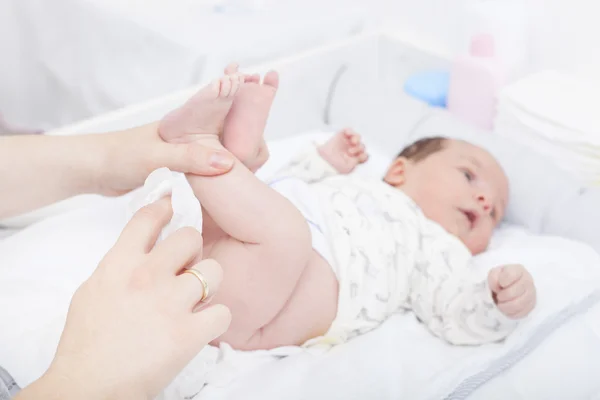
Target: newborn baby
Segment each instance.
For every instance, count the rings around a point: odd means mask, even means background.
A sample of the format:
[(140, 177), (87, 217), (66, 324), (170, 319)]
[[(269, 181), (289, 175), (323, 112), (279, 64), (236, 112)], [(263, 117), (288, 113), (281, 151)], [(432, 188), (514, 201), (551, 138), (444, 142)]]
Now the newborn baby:
[(532, 276), (520, 265), (501, 266), (490, 271), (486, 279), (477, 279), (469, 268), (470, 257), (485, 250), (495, 227), (503, 217), (508, 195), (508, 182), (499, 164), (485, 150), (464, 142), (441, 138), (422, 139), (403, 150), (390, 166), (383, 180), (358, 178), (348, 174), (367, 157), (358, 135), (348, 129), (336, 134), (326, 144), (312, 148), (291, 162), (266, 185), (252, 174), (269, 158), (262, 133), (278, 86), (278, 74), (269, 72), (261, 84), (259, 76), (243, 76), (234, 64), (226, 69), (226, 75), (203, 89), (180, 108), (165, 117), (158, 128), (162, 138), (168, 142), (201, 141), (206, 145), (231, 151), (239, 160), (230, 173), (216, 177), (187, 176), (204, 210), (204, 256), (218, 260), (224, 269), (224, 281), (212, 301), (227, 305), (234, 316), (230, 329), (214, 343), (225, 342), (241, 350), (267, 349), (287, 345), (338, 344), (376, 328), (392, 314), (411, 309), (432, 333), (453, 344), (479, 344), (504, 339), (535, 306), (536, 296)]

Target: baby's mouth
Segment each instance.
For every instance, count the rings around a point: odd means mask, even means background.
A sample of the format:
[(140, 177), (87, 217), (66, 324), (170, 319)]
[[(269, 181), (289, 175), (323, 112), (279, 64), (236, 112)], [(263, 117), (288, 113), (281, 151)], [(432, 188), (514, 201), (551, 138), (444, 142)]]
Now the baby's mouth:
[(469, 221), (470, 227), (472, 230), (475, 225), (477, 221), (479, 216), (478, 215), (475, 211), (471, 210), (466, 210), (462, 209), (460, 210), (467, 219)]

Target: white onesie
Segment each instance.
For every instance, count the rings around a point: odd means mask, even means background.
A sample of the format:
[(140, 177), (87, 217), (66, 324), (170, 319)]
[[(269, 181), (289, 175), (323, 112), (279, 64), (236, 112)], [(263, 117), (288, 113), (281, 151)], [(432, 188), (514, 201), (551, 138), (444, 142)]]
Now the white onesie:
[(415, 202), (401, 191), (379, 180), (340, 175), (312, 148), (293, 161), (271, 181), (271, 186), (292, 201), (307, 218), (313, 235), (313, 247), (330, 263), (339, 281), (338, 313), (326, 336), (311, 340), (306, 345), (341, 343), (375, 328), (393, 314), (410, 309), (436, 335), (453, 344), (479, 344), (504, 339), (516, 326), (516, 322), (504, 316), (495, 305), (486, 279), (475, 280), (469, 269), (471, 254), (460, 240), (446, 231), (438, 224), (426, 218)]

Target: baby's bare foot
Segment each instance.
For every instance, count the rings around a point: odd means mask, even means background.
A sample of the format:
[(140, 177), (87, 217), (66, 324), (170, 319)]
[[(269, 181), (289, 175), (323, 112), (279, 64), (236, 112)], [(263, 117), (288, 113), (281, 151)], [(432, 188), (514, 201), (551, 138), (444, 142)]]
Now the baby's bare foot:
[(340, 131), (328, 140), (324, 145), (320, 146), (318, 150), (321, 156), (341, 174), (347, 174), (353, 171), (356, 166), (367, 161), (368, 155), (365, 150), (365, 146), (361, 141), (360, 135), (355, 132), (351, 129), (347, 128)]
[[(268, 150), (264, 138), (264, 131), (269, 113), (274, 100), (279, 83), (279, 78), (277, 72), (271, 71), (265, 75), (262, 85), (258, 74), (246, 76), (233, 102), (231, 109), (226, 117), (224, 126), (223, 145), (252, 171), (256, 171), (268, 160)], [(229, 74), (237, 74), (237, 65), (232, 64), (224, 71)]]
[(225, 119), (244, 78), (238, 74), (226, 75), (203, 88), (191, 98), (182, 106), (166, 115), (160, 122), (158, 130), (162, 139), (168, 142), (177, 143), (186, 143), (198, 140), (209, 135), (218, 135), (222, 133)]

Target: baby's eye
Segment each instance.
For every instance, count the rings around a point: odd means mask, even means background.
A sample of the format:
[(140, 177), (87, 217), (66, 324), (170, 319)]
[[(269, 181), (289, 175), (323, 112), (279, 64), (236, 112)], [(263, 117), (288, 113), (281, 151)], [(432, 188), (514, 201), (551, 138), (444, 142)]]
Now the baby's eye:
[(474, 176), (473, 175), (470, 171), (466, 170), (463, 170), (463, 173), (465, 177), (469, 182), (473, 180)]

